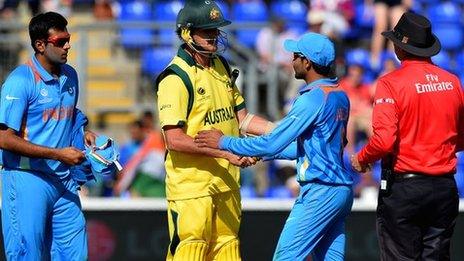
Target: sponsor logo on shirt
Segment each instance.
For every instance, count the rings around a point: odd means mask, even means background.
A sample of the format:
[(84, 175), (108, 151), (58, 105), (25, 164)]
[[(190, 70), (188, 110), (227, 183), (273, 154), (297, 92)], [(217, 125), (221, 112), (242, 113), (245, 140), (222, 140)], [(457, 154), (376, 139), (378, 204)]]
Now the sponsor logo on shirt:
[(58, 108), (45, 109), (43, 112), (43, 116), (42, 118), (43, 122), (46, 122), (51, 119), (58, 121), (73, 118), (74, 108), (73, 106), (62, 106)]
[(452, 82), (448, 82), (440, 81), (438, 75), (430, 74), (426, 74), (425, 76), (426, 82), (424, 83), (415, 83), (416, 92), (419, 94), (424, 93), (433, 92), (437, 92), (453, 90), (454, 87)]
[(376, 99), (374, 103), (376, 105), (386, 103), (391, 104), (395, 104), (395, 102), (393, 98), (378, 98), (380, 99)]
[(336, 119), (338, 121), (347, 121), (348, 119), (348, 114), (347, 110), (341, 108), (337, 110)]
[(7, 99), (5, 100), (19, 100), (19, 98), (17, 97), (12, 96), (8, 95), (7, 94), (5, 98)]
[(51, 102), (53, 99), (49, 97), (46, 97), (40, 100), (38, 100), (38, 104), (43, 104)]
[(208, 111), (206, 114), (204, 121), (204, 126), (209, 125), (210, 125), (226, 121), (228, 121), (235, 118), (235, 114), (233, 108), (230, 106), (226, 108), (222, 108), (212, 111)]
[(162, 105), (161, 105), (159, 110), (161, 111), (165, 109), (171, 108), (171, 104), (164, 104)]

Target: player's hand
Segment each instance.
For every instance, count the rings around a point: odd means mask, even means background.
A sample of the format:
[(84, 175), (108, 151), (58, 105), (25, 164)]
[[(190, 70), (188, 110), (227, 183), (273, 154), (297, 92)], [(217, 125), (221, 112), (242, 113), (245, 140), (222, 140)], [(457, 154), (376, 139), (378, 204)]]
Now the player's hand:
[(95, 146), (96, 143), (95, 142), (97, 136), (98, 135), (93, 132), (88, 130), (86, 130), (84, 134), (84, 141), (86, 146), (90, 147)]
[(57, 150), (57, 160), (61, 162), (72, 166), (80, 163), (84, 160), (85, 156), (83, 152), (73, 147), (65, 147), (67, 148), (62, 148)]
[(245, 158), (248, 164), (248, 166), (246, 167), (254, 165), (261, 159), (257, 157), (243, 157), (241, 158)]
[(244, 168), (251, 166), (251, 164), (249, 160), (249, 157), (242, 157), (232, 154), (230, 154), (227, 158), (231, 164), (232, 164), (239, 167)]
[(199, 147), (207, 147), (212, 148), (219, 149), (219, 144), (220, 138), (225, 135), (219, 130), (212, 128), (214, 129), (210, 130), (201, 131), (195, 136), (194, 141)]
[(364, 173), (371, 170), (371, 165), (369, 164), (361, 164), (358, 159), (358, 157), (356, 154), (352, 154), (350, 159), (351, 161), (352, 168), (358, 172)]

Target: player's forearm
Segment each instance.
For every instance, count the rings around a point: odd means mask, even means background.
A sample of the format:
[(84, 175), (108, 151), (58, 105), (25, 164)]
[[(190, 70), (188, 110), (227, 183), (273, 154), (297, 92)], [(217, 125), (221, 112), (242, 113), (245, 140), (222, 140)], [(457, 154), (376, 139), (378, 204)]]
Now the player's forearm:
[(248, 134), (259, 135), (265, 134), (270, 132), (274, 129), (275, 125), (275, 124), (261, 117), (255, 115), (251, 121), (247, 131)]
[(37, 158), (58, 159), (58, 150), (56, 149), (42, 146), (31, 143), (22, 138), (15, 135), (11, 129), (7, 130), (0, 130), (0, 148), (26, 157)]
[(184, 135), (169, 139), (168, 137), (166, 141), (168, 150), (173, 151), (185, 153), (195, 154), (212, 157), (217, 158), (223, 158), (227, 159), (230, 153), (225, 151), (203, 147), (203, 148), (198, 147), (194, 142), (193, 138), (187, 135)]
[(275, 124), (259, 116), (252, 114), (248, 113), (247, 109), (243, 109), (237, 112), (237, 117), (239, 121), (240, 127), (240, 131), (243, 133), (255, 135), (260, 135), (265, 134), (270, 132), (274, 129), (275, 125)]

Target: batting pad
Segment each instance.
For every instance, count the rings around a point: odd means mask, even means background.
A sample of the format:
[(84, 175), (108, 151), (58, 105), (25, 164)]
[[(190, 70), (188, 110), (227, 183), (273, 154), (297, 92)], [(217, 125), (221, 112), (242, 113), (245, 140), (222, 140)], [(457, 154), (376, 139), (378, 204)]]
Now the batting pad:
[(239, 242), (237, 239), (233, 239), (235, 240), (232, 240), (227, 243), (219, 250), (215, 260), (220, 261), (239, 261), (241, 260), (239, 248)]
[(178, 246), (174, 255), (173, 261), (204, 261), (206, 257), (206, 254), (208, 246), (205, 242), (201, 241), (197, 241), (195, 242), (190, 242), (183, 244), (181, 244)]

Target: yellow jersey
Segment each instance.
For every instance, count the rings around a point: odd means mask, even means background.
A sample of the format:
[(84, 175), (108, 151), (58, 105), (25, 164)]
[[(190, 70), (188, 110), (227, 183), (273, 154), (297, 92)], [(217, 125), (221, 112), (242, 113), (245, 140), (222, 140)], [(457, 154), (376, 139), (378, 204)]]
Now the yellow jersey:
[[(177, 54), (166, 69), (160, 75), (157, 80), (157, 88), (159, 120), (161, 127), (168, 126), (181, 126), (186, 134), (193, 138), (200, 130), (219, 129), (227, 136), (239, 136), (239, 125), (235, 112), (245, 107), (244, 100), (236, 86), (231, 86), (229, 67), (223, 59), (218, 57), (213, 58), (211, 67), (206, 68), (196, 64), (192, 57), (184, 50), (184, 46), (181, 46)], [(207, 196), (227, 191), (239, 189), (239, 168), (231, 164), (225, 159), (211, 157), (168, 150), (165, 162), (166, 174), (166, 195), (168, 200), (180, 200)]]

